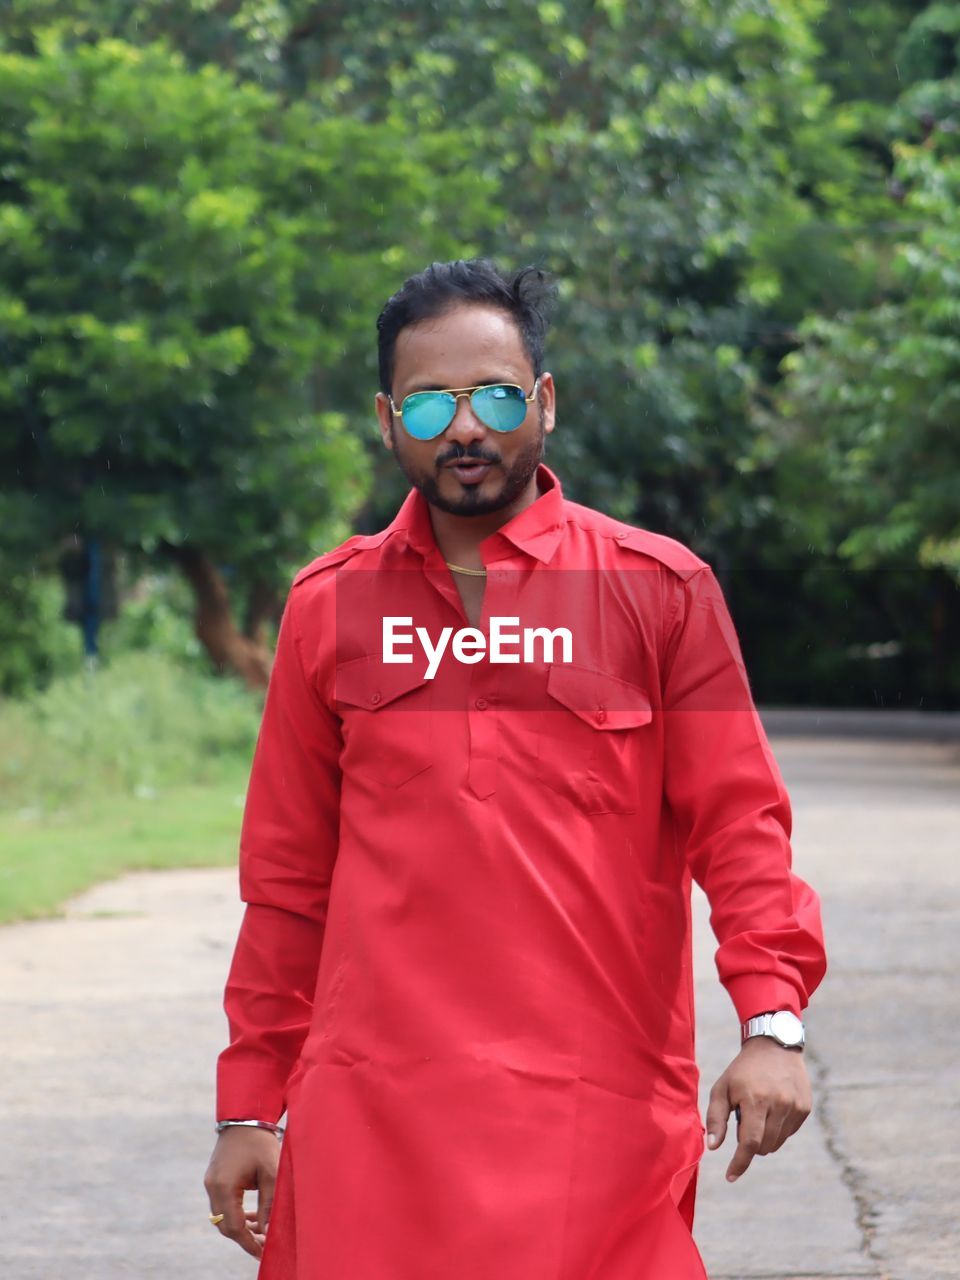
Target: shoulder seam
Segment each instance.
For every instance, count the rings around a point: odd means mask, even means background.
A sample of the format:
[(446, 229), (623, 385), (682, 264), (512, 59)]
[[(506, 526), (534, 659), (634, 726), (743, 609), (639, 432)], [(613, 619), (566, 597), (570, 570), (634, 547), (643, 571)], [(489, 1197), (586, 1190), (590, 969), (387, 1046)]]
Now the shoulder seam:
[(584, 521), (578, 518), (579, 513), (567, 514), (568, 522), (646, 556), (668, 569), (685, 581), (709, 566), (708, 562), (704, 560), (683, 543), (669, 536), (619, 521), (600, 512), (595, 512), (599, 520)]
[(339, 545), (322, 554), (300, 569), (296, 574), (291, 585), (293, 587), (326, 568), (342, 563), (361, 551), (381, 545), (394, 530), (387, 529), (371, 535), (356, 534)]

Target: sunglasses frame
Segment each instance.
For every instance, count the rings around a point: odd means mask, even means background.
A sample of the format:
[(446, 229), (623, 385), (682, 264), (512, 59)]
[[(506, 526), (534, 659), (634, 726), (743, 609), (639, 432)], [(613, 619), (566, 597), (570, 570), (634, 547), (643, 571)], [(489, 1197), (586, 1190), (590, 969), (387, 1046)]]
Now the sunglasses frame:
[[(443, 388), (433, 389), (434, 394), (445, 394), (454, 396), (455, 402), (453, 416), (443, 429), (428, 437), (414, 436), (403, 421), (403, 406), (412, 396), (426, 394), (422, 391), (412, 392), (402, 400), (399, 410), (395, 405), (391, 394), (388, 399), (393, 415), (400, 418), (404, 426), (413, 439), (422, 440), (436, 439), (446, 431), (452, 423), (457, 413), (459, 398), (464, 395), (471, 397), (476, 391), (489, 389), (495, 387), (512, 387), (521, 392), (525, 404), (529, 405), (537, 399), (541, 377), (537, 377), (531, 393), (528, 397), (520, 384), (503, 383), (481, 384), (467, 388)], [(508, 434), (518, 429), (522, 422), (515, 427), (506, 431), (501, 428), (493, 427), (484, 422), (484, 426), (501, 434)], [(477, 415), (481, 423), (484, 420)]]

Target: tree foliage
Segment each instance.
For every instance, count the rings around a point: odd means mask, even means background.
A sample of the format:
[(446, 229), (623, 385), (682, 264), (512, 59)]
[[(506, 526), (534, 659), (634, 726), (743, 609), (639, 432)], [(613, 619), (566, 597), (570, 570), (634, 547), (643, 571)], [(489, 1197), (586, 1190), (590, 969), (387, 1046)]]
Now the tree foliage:
[[(440, 132), (417, 146), (394, 123), (322, 118), (305, 103), (281, 104), (275, 95), (210, 64), (192, 72), (180, 54), (159, 43), (139, 48), (115, 39), (69, 43), (51, 31), (37, 39), (35, 52), (0, 54), (0, 411), (0, 517), (7, 529), (47, 551), (75, 532), (146, 552), (164, 548), (188, 570), (203, 607), (219, 577), (221, 637), (225, 594), (216, 566), (227, 565), (246, 597), (268, 599), (308, 548), (342, 536), (367, 484), (361, 441), (326, 392), (325, 380), (367, 336), (369, 313), (399, 273), (437, 249), (452, 254), (493, 211), (483, 177), (451, 169)], [(450, 205), (457, 207), (457, 234), (448, 231)]]
[[(256, 0), (212, 5), (203, 0), (141, 0), (137, 5), (42, 0), (78, 40), (108, 31), (129, 38), (165, 36), (198, 68), (213, 59), (336, 121), (362, 121), (422, 142), (448, 133), (460, 166), (496, 189), (502, 213), (478, 239), (482, 248), (507, 261), (539, 260), (560, 276), (563, 302), (552, 355), (564, 402), (563, 428), (550, 443), (576, 481), (576, 497), (689, 538), (711, 553), (731, 555), (770, 508), (761, 484), (737, 467), (752, 441), (751, 395), (793, 343), (796, 324), (810, 309), (832, 309), (863, 294), (869, 265), (858, 257), (858, 225), (874, 193), (864, 181), (865, 156), (847, 145), (858, 122), (853, 112), (835, 111), (816, 71), (815, 24), (826, 8), (821, 0), (743, 0), (726, 7), (699, 0), (540, 0), (455, 0), (443, 5), (358, 0), (350, 6)], [(383, 458), (383, 474), (366, 517), (374, 525), (389, 515), (403, 487)], [(326, 390), (344, 412), (370, 415), (336, 374)], [(439, 235), (426, 245), (420, 262), (443, 256)], [(450, 227), (462, 233), (462, 210), (455, 208)], [(364, 359), (358, 346), (347, 367)]]
[[(482, 251), (512, 265), (535, 260), (559, 276), (561, 304), (548, 363), (558, 379), (560, 423), (549, 448), (571, 497), (690, 541), (728, 575), (735, 608), (763, 649), (750, 660), (773, 695), (831, 697), (853, 669), (836, 655), (872, 651), (897, 619), (940, 615), (941, 623), (911, 632), (911, 679), (934, 649), (938, 697), (957, 683), (946, 660), (942, 582), (958, 572), (957, 490), (957, 18), (953, 6), (921, 0), (873, 0), (839, 7), (824, 0), (462, 0), (396, 4), (381, 0), (9, 0), (0, 59), (0, 442), (0, 511), (7, 541), (41, 550), (78, 529), (145, 552), (166, 548), (216, 613), (242, 608), (252, 638), (292, 563), (347, 532), (350, 518), (371, 529), (390, 519), (407, 486), (372, 430), (375, 313), (408, 272), (436, 259)], [(783, 673), (782, 610), (811, 609), (790, 639), (796, 690)], [(858, 657), (849, 697), (868, 697), (876, 668)], [(932, 588), (910, 566), (939, 575)], [(823, 634), (844, 637), (827, 653)]]
[[(872, 306), (825, 317), (813, 316), (804, 324), (804, 345), (785, 362), (789, 375), (780, 404), (790, 423), (784, 445), (785, 479), (792, 473), (794, 494), (804, 499), (808, 526), (820, 545), (834, 546), (855, 565), (913, 564), (941, 568), (960, 580), (960, 199), (960, 15), (953, 6), (933, 5), (915, 19), (899, 49), (903, 73), (912, 77), (895, 105), (891, 119), (894, 182), (902, 195), (904, 216), (889, 290)], [(810, 502), (812, 489), (829, 491), (831, 502)]]
[(325, 21), (318, 5), (313, 31), (287, 47), (291, 76), (332, 108), (374, 119), (400, 120), (419, 133), (456, 118), (468, 162), (498, 177), (505, 216), (486, 246), (505, 261), (541, 261), (560, 276), (562, 304), (550, 358), (560, 386), (561, 428), (550, 442), (579, 499), (687, 538), (708, 552), (731, 557), (765, 515), (764, 487), (737, 467), (752, 442), (751, 395), (794, 341), (794, 328), (806, 312), (860, 297), (868, 283), (858, 256), (858, 217), (875, 196), (864, 175), (867, 158), (846, 145), (857, 118), (833, 108), (815, 73), (812, 24), (823, 7), (814, 0), (749, 0), (723, 7), (700, 0), (538, 3), (503, 0), (400, 7), (364, 0)]

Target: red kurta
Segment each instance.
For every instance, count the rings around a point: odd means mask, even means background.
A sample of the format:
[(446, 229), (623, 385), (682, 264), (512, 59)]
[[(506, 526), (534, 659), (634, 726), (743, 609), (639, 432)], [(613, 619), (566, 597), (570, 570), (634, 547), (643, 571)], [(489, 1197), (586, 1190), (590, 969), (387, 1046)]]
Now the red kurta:
[(413, 489), (386, 531), (352, 538), (299, 573), (288, 597), (250, 781), (241, 837), (241, 892), (246, 908), (225, 994), (232, 1041), (218, 1062), (218, 1118), (288, 1119), (260, 1280), (702, 1280), (706, 1273), (690, 1232), (704, 1129), (698, 1107), (691, 959), (690, 874), (711, 900), (718, 973), (742, 1019), (776, 1007), (801, 1013), (826, 970), (818, 896), (791, 871), (789, 801), (754, 708), (734, 631), (712, 570), (682, 545), (563, 499), (557, 475), (541, 463), (538, 499), (479, 545), (487, 575), (481, 629), (495, 616), (571, 631), (572, 662), (536, 651), (530, 663), (458, 662), (449, 650), (432, 680), (418, 643), (408, 665), (383, 662), (382, 616), (405, 616), (432, 635), (468, 626), (454, 582), (435, 543), (425, 500)]

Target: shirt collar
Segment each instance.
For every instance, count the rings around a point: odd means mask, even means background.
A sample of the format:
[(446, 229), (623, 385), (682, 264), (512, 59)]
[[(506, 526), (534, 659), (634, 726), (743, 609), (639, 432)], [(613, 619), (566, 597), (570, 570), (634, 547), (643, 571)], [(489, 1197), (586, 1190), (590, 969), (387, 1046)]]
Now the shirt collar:
[[(542, 490), (538, 498), (480, 543), (480, 550), (490, 549), (491, 555), (483, 560), (504, 558), (498, 552), (507, 544), (507, 552), (514, 547), (545, 563), (551, 559), (561, 539), (565, 521), (562, 489), (559, 478), (545, 463), (539, 463), (536, 473), (537, 486)], [(426, 557), (439, 554), (429, 513), (428, 503), (419, 490), (412, 487), (386, 532), (390, 534), (398, 532), (404, 535), (408, 544)]]

